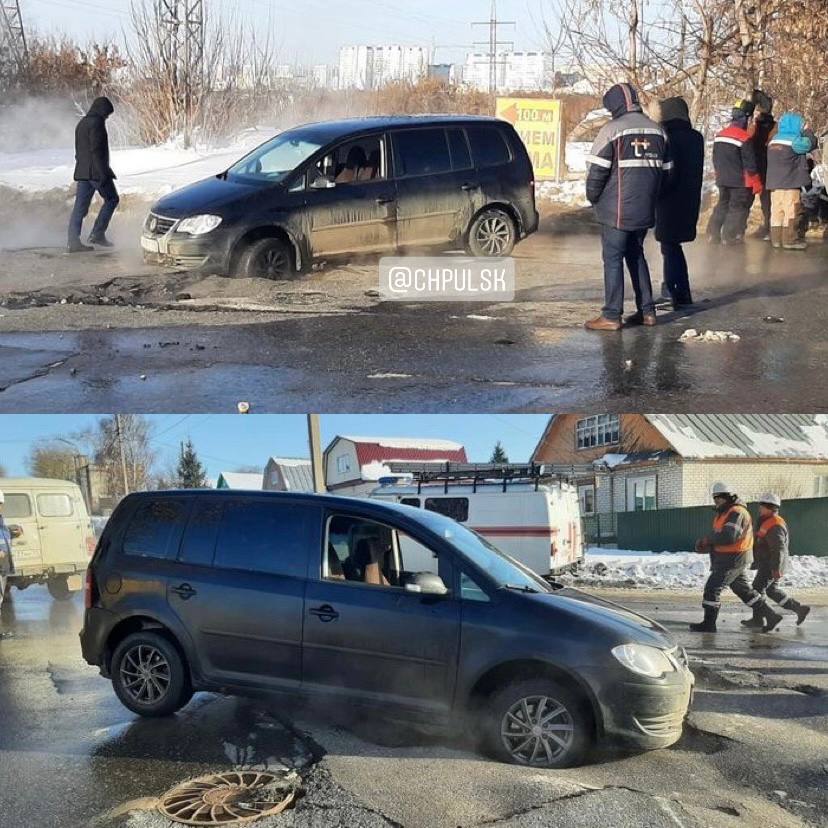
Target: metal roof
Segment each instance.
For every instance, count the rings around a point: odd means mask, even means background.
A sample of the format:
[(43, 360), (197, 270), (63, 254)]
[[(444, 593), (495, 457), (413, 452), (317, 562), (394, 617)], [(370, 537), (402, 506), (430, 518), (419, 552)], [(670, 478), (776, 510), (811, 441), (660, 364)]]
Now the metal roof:
[(828, 415), (798, 414), (647, 414), (644, 415), (683, 458), (692, 459), (734, 458), (828, 460)]
[(270, 457), (270, 463), (278, 467), (287, 491), (296, 492), (314, 492), (311, 461), (307, 459)]
[(224, 488), (244, 490), (262, 490), (262, 474), (234, 472), (221, 472), (217, 482), (217, 488)]

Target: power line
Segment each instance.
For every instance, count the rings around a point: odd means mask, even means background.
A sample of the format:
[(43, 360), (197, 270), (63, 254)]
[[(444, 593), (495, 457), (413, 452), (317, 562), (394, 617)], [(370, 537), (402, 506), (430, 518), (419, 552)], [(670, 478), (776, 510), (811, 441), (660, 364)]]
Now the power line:
[(19, 0), (0, 0), (0, 88), (9, 89), (14, 86), (25, 76), (28, 66), (28, 51), (20, 8)]
[[(500, 41), (498, 35), (500, 27), (516, 27), (516, 21), (501, 21), (497, 19), (496, 0), (491, 0), (490, 17), (488, 21), (476, 21), (471, 23), (471, 27), (480, 26), (487, 26), (489, 31), (488, 45), (489, 93), (494, 94), (497, 89), (497, 65), (502, 62), (497, 60), (498, 51), (501, 46), (514, 49), (514, 41)], [(486, 45), (486, 42), (478, 41), (475, 45)]]

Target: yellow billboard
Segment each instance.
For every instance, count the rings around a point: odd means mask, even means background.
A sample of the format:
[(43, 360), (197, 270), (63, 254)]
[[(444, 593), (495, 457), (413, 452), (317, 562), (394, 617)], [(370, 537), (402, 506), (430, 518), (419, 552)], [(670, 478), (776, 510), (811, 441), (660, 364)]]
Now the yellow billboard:
[(563, 158), (562, 105), (561, 100), (545, 98), (524, 98), (498, 97), (496, 103), (496, 117), (511, 123), (515, 128), (524, 144), (532, 162), (537, 180), (559, 180), (562, 172)]

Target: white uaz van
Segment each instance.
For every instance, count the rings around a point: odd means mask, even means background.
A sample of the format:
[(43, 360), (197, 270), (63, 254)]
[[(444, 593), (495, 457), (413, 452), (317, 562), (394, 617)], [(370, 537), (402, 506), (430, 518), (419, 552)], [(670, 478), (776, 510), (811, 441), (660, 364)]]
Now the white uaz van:
[(51, 595), (58, 600), (68, 599), (75, 592), (83, 588), (83, 575), (94, 550), (96, 541), (91, 521), (79, 485), (68, 481), (40, 478), (2, 478), (0, 488), (5, 496), (4, 518), (12, 535), (12, 555), (14, 569), (9, 582), (21, 589), (35, 583), (45, 583)]

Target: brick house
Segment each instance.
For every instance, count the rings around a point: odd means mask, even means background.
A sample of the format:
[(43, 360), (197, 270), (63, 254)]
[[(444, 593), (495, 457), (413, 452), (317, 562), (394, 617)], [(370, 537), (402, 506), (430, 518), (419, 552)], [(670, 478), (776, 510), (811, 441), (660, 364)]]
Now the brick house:
[(720, 478), (731, 482), (745, 500), (754, 498), (766, 490), (775, 490), (784, 498), (828, 497), (828, 415), (698, 414), (569, 414), (552, 416), (531, 458), (536, 462), (572, 464), (592, 463), (594, 475), (578, 481), (583, 515), (601, 516), (599, 535), (614, 534), (612, 516), (624, 512), (710, 504), (710, 485)]

